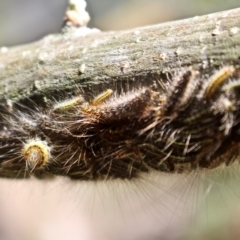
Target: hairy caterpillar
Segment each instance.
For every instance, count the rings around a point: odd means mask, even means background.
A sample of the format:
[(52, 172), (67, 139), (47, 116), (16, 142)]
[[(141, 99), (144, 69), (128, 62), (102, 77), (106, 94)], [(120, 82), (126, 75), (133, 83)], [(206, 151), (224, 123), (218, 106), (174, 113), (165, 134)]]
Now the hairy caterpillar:
[[(203, 75), (191, 68), (174, 77), (171, 87), (166, 87), (143, 86), (126, 92), (116, 93), (110, 88), (88, 102), (84, 101), (84, 96), (78, 96), (72, 99), (68, 99), (44, 110), (37, 107), (33, 110), (25, 109), (20, 110), (17, 104), (11, 110), (7, 110), (1, 114), (2, 121), (0, 132), (0, 176), (12, 178), (45, 175), (59, 175), (68, 176), (72, 178), (92, 180), (115, 178), (125, 178), (130, 179), (136, 177), (142, 172), (147, 172), (152, 169), (170, 173), (188, 172), (199, 168), (211, 169), (224, 164), (228, 165), (239, 157), (240, 85), (236, 84), (239, 76), (233, 67), (227, 65), (216, 73), (207, 81)], [(35, 158), (27, 155), (30, 143)], [(26, 163), (30, 158), (35, 160), (35, 164), (29, 163), (30, 168), (26, 167)], [(31, 138), (39, 140), (32, 140), (40, 144), (31, 145)]]

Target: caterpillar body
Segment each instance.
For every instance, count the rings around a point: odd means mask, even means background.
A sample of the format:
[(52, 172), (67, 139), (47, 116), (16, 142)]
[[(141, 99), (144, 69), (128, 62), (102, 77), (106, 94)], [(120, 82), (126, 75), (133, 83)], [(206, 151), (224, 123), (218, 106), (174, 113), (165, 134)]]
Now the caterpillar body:
[(19, 110), (17, 104), (12, 109), (1, 114), (0, 145), (0, 176), (14, 178), (19, 177), (59, 175), (68, 176), (75, 179), (98, 180), (98, 179), (123, 178), (130, 179), (136, 177), (142, 172), (147, 172), (152, 169), (170, 173), (190, 172), (196, 169), (212, 169), (224, 164), (228, 165), (238, 159), (240, 148), (240, 86), (237, 71), (231, 66), (225, 66), (207, 80), (197, 71), (190, 68), (174, 77), (170, 87), (163, 86), (163, 82), (157, 88), (150, 85), (141, 87), (121, 93), (117, 93), (109, 88), (87, 103), (81, 95), (53, 105), (47, 109)]

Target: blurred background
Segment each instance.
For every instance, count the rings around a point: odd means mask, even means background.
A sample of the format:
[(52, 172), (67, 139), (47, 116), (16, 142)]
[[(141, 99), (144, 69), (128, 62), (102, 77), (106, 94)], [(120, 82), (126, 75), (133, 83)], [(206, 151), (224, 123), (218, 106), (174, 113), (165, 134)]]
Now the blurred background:
[[(188, 176), (181, 175), (175, 176), (146, 176), (141, 181), (101, 183), (75, 182), (59, 178), (53, 181), (26, 180), (20, 181), (0, 179), (0, 240), (48, 240), (52, 239), (65, 240), (187, 240), (234, 240), (240, 239), (240, 190), (239, 171), (236, 166), (228, 170), (224, 169), (210, 175), (198, 172)], [(98, 28), (104, 31), (126, 29), (180, 19), (240, 7), (239, 0), (106, 0), (88, 0), (86, 9), (91, 18), (88, 26), (92, 28)], [(56, 33), (60, 31), (68, 1), (64, 0), (0, 0), (0, 46), (11, 46), (28, 43), (40, 39), (50, 33)]]
[[(152, 0), (87, 0), (87, 11), (90, 15), (91, 19), (88, 25), (90, 27), (98, 28), (104, 31), (126, 29), (169, 21), (225, 10), (236, 8), (240, 6), (239, 0)], [(68, 0), (0, 0), (0, 46), (9, 46), (22, 44), (37, 40), (50, 33), (54, 33), (60, 30)]]

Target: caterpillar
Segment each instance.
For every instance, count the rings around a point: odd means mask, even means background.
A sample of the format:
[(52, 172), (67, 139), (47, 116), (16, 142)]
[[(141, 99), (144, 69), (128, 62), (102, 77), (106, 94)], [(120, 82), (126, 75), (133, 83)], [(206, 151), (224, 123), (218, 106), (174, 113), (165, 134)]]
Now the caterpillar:
[(170, 173), (190, 172), (197, 169), (213, 169), (223, 164), (228, 165), (237, 160), (240, 153), (240, 89), (239, 78), (237, 70), (231, 66), (225, 66), (208, 78), (197, 71), (189, 68), (174, 76), (169, 87), (161, 83), (157, 87), (152, 85), (139, 87), (134, 89), (119, 93), (110, 88), (88, 101), (81, 95), (56, 103), (45, 109), (35, 106), (35, 108), (19, 108), (17, 104), (10, 110), (6, 109), (1, 115), (0, 142), (0, 177), (18, 178), (34, 176), (41, 177), (59, 175), (77, 179), (93, 180), (118, 178), (127, 179), (138, 177), (140, 173), (147, 172), (154, 170)]

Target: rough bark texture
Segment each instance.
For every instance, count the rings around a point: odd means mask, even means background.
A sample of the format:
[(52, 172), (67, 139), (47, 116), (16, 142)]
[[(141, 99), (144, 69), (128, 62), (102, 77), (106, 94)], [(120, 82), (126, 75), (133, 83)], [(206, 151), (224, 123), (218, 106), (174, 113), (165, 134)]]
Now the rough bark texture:
[(145, 85), (149, 76), (160, 76), (177, 71), (183, 67), (192, 66), (197, 69), (205, 70), (206, 74), (210, 74), (211, 70), (219, 66), (232, 65), (238, 68), (240, 61), (240, 8), (232, 10), (194, 18), (131, 30), (118, 32), (104, 32), (92, 33), (85, 36), (79, 36), (78, 31), (49, 36), (37, 42), (23, 46), (12, 48), (5, 52), (0, 53), (0, 99), (2, 103), (6, 100), (18, 101), (27, 98), (39, 99), (44, 96), (57, 96), (60, 91), (67, 91), (72, 92), (79, 88), (86, 90), (96, 88), (101, 91), (111, 84), (121, 83), (127, 80), (142, 81)]

